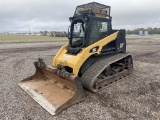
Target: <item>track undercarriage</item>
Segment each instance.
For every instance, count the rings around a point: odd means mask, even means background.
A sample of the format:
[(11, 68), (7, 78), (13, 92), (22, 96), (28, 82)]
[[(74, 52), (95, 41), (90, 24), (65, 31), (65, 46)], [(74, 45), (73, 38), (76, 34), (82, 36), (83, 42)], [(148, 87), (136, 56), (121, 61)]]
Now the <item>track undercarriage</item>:
[(122, 54), (119, 54), (113, 55), (104, 59), (102, 59), (93, 64), (82, 76), (82, 78), (81, 76), (82, 82), (85, 88), (93, 92), (98, 92), (96, 91), (100, 90), (106, 86), (120, 79), (124, 78), (124, 77), (129, 75), (133, 70), (133, 65), (132, 56), (128, 54), (120, 53)]

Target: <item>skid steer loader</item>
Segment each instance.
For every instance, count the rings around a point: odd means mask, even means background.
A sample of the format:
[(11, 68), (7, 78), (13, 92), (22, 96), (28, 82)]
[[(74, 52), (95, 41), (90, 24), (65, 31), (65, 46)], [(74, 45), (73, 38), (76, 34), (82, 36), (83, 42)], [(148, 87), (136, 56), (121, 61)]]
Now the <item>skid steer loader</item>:
[(116, 30), (112, 29), (112, 23), (111, 25), (112, 18), (110, 15), (110, 6), (103, 5), (95, 2), (90, 3), (78, 6), (77, 7), (73, 16), (69, 18), (71, 24), (68, 29), (69, 44), (62, 46), (61, 48), (54, 58), (52, 67), (48, 67), (43, 61), (42, 59), (38, 59), (38, 61), (34, 62), (35, 67), (36, 71), (34, 75), (21, 81), (18, 85), (24, 90), (36, 101), (45, 109), (51, 114), (55, 115), (63, 110), (68, 107), (81, 101), (85, 99), (85, 90), (96, 92), (104, 88), (108, 85), (124, 77), (129, 75), (133, 70), (133, 64), (132, 55), (126, 53), (126, 47), (125, 30)]

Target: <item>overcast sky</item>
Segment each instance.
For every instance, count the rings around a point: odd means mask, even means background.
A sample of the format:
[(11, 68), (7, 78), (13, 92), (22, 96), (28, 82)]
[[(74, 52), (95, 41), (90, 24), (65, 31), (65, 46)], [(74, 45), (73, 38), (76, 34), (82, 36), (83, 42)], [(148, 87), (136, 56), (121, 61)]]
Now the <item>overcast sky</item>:
[[(66, 31), (70, 23), (68, 18), (72, 16), (75, 10), (76, 6), (90, 2), (93, 2), (92, 0), (0, 0), (0, 32), (9, 31), (28, 31), (30, 25), (30, 27), (31, 31), (50, 30)], [(118, 29), (122, 28), (127, 29), (132, 29), (142, 27), (146, 28), (149, 27), (160, 27), (160, 0), (94, 0), (94, 2), (99, 2), (103, 4), (105, 4), (111, 6), (111, 15), (113, 18), (112, 20), (113, 28)]]

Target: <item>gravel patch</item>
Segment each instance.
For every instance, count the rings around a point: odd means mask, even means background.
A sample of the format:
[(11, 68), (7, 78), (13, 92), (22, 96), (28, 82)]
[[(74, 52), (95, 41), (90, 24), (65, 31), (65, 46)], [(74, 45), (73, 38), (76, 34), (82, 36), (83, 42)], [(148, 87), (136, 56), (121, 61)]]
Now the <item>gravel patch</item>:
[[(153, 119), (158, 120), (160, 119), (160, 39), (140, 39), (136, 40), (127, 40), (127, 51), (133, 55), (134, 61), (134, 69), (133, 74), (117, 82), (112, 84), (105, 89), (97, 93), (86, 92), (86, 99), (78, 104), (75, 105), (65, 110), (56, 116), (52, 116), (47, 112), (28, 95), (17, 85), (23, 79), (32, 75), (35, 71), (33, 63), (36, 60), (40, 57), (49, 65), (51, 65), (53, 57), (57, 52), (60, 47), (54, 47), (64, 43), (58, 43), (51, 45), (47, 44), (34, 45), (29, 46), (24, 48), (20, 48), (15, 45), (14, 48), (7, 47), (5, 48), (0, 46), (0, 50), (6, 51), (0, 53), (0, 97), (0, 120), (85, 120), (83, 119), (92, 120), (98, 120), (96, 119), (105, 120), (118, 120), (116, 119), (125, 120), (123, 119), (132, 120), (134, 119), (139, 120), (149, 120)], [(17, 48), (19, 49), (17, 52)]]

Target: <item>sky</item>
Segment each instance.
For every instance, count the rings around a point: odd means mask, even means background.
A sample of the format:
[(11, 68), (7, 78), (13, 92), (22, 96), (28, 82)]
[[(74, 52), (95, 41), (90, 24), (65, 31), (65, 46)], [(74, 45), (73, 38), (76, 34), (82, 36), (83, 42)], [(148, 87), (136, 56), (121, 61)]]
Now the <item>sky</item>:
[(158, 27), (160, 27), (160, 0), (93, 0), (40, 0), (0, 0), (0, 32), (13, 31), (28, 31), (29, 29), (32, 31), (50, 30), (61, 31), (67, 31), (69, 24), (70, 26), (69, 17), (73, 16), (76, 6), (87, 3), (92, 2), (98, 2), (106, 5), (111, 6), (112, 25), (113, 29), (129, 29), (131, 30), (137, 28)]

